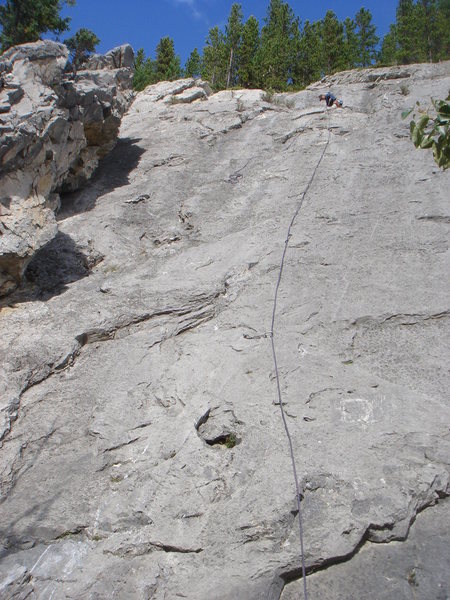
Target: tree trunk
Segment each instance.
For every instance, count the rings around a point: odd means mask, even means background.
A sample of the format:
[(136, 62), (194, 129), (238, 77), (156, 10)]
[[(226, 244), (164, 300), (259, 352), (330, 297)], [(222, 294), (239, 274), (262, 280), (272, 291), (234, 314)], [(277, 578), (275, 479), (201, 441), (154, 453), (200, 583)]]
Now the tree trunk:
[(226, 83), (227, 90), (230, 86), (231, 78), (232, 65), (233, 59), (233, 48), (231, 48), (230, 53), (230, 57), (227, 75), (227, 85)]

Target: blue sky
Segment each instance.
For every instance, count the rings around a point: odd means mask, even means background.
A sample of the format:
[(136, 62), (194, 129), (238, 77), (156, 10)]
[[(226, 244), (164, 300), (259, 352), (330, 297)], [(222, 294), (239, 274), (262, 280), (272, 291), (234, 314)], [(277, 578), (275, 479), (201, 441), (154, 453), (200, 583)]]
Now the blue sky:
[[(127, 0), (76, 0), (76, 7), (66, 7), (63, 12), (65, 16), (71, 16), (71, 35), (81, 27), (85, 27), (94, 31), (101, 41), (97, 51), (104, 52), (127, 41), (136, 49), (143, 47), (147, 56), (154, 56), (156, 45), (161, 37), (169, 36), (174, 39), (176, 52), (180, 55), (183, 66), (193, 47), (202, 48), (210, 28), (216, 25), (224, 28), (233, 0)], [(328, 9), (333, 10), (341, 20), (348, 16), (353, 17), (362, 6), (370, 10), (380, 38), (388, 31), (390, 23), (395, 22), (395, 12), (398, 0), (290, 0), (289, 4), (301, 21), (322, 19)], [(261, 24), (266, 13), (269, 0), (241, 0), (245, 19), (252, 15), (256, 16)], [(4, 4), (6, 0), (0, 0), (0, 4)]]

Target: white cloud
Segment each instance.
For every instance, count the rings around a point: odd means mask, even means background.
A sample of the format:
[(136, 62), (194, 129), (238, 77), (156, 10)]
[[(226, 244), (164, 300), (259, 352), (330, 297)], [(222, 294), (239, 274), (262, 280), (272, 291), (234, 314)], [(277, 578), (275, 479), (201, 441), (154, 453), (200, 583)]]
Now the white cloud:
[(196, 0), (173, 0), (174, 3), (178, 5), (184, 5), (188, 7), (191, 11), (194, 18), (199, 19), (203, 18), (204, 16), (200, 11), (197, 6), (197, 4)]

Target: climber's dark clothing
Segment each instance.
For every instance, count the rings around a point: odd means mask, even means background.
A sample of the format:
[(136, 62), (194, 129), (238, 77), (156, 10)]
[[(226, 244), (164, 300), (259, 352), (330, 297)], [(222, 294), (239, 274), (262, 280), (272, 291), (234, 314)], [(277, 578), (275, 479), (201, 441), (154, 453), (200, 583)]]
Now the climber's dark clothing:
[(336, 98), (332, 93), (328, 92), (325, 96), (326, 105), (329, 107), (333, 106), (333, 104), (336, 100)]
[(319, 100), (325, 100), (327, 107), (331, 107), (334, 105), (340, 108), (342, 108), (343, 104), (343, 100), (339, 100), (330, 92), (325, 93), (327, 94), (322, 94), (319, 96)]

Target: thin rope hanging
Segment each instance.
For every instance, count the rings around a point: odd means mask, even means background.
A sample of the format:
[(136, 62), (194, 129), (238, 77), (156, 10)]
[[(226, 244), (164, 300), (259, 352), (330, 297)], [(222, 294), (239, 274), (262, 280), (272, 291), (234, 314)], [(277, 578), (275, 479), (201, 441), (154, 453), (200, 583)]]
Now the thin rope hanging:
[(319, 167), (328, 147), (330, 140), (330, 129), (328, 125), (328, 138), (321, 155), (310, 179), (298, 203), (288, 228), (286, 237), (275, 290), (270, 335), (272, 351), (276, 380), (278, 400), (282, 419), (288, 441), (293, 472), (295, 483), (297, 504), (299, 520), (299, 527), (300, 543), (302, 563), (302, 576), (303, 582), (304, 600), (308, 600), (306, 581), (306, 569), (304, 553), (303, 528), (301, 506), (301, 495), (296, 466), (292, 439), (286, 419), (286, 414), (282, 402), (282, 398), (275, 342), (275, 326), (278, 295), (283, 273), (285, 260), (291, 234), (291, 230), (302, 207), (305, 198), (314, 180)]

